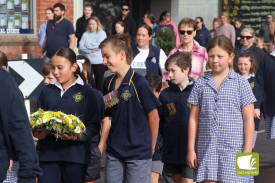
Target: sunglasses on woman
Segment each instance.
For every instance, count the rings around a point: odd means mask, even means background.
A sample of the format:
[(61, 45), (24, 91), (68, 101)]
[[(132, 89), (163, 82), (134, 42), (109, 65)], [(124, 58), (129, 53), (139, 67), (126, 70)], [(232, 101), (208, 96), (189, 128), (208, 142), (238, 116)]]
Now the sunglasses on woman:
[(252, 36), (241, 36), (240, 35), (241, 39), (245, 39), (248, 40), (254, 37)]
[(181, 35), (185, 35), (186, 32), (189, 36), (190, 35), (193, 33), (193, 30), (189, 30), (185, 31), (186, 30), (181, 30), (179, 31)]

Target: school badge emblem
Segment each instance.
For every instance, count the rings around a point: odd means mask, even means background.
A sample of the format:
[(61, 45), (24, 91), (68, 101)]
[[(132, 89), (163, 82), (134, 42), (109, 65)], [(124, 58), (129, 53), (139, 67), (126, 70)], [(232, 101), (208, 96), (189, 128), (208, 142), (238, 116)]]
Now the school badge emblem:
[(81, 93), (81, 92), (76, 93), (78, 94), (73, 95), (73, 97), (75, 100), (75, 102), (78, 102), (83, 99), (83, 97)]
[(127, 101), (128, 101), (128, 100), (131, 96), (131, 92), (130, 94), (129, 90), (125, 90), (123, 94), (122, 92), (122, 95), (121, 95), (124, 100)]
[(252, 83), (250, 83), (251, 88), (253, 89), (255, 84), (253, 81)]
[(188, 102), (187, 105), (187, 107), (191, 109), (191, 103)]

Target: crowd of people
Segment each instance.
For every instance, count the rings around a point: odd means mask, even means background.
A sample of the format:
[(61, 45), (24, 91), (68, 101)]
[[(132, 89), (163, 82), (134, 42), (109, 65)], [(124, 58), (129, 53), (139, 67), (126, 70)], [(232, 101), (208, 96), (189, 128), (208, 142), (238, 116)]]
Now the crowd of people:
[[(85, 123), (86, 133), (80, 138), (75, 134), (62, 133), (62, 139), (56, 139), (54, 135), (44, 130), (31, 131), (22, 95), (15, 82), (8, 73), (8, 63), (6, 55), (0, 51), (1, 98), (0, 109), (0, 182), (6, 183), (10, 182), (67, 183), (95, 183), (100, 177), (101, 158), (106, 145), (105, 183), (157, 183), (161, 174), (168, 183), (216, 182), (249, 183), (254, 182), (252, 176), (236, 176), (236, 152), (252, 152), (256, 139), (261, 116), (265, 121), (265, 134), (267, 139), (275, 139), (275, 76), (275, 58), (274, 37), (275, 25), (270, 14), (266, 16), (266, 22), (262, 24), (257, 44), (255, 32), (251, 27), (245, 27), (240, 18), (235, 21), (235, 27), (228, 23), (228, 16), (225, 12), (213, 20), (213, 29), (209, 31), (204, 24), (203, 17), (196, 17), (195, 20), (187, 17), (181, 19), (177, 26), (171, 20), (171, 12), (163, 10), (158, 23), (151, 12), (146, 12), (142, 18), (143, 24), (137, 27), (130, 13), (131, 8), (128, 3), (121, 4), (121, 15), (113, 21), (112, 35), (108, 37), (99, 19), (93, 15), (93, 6), (85, 4), (83, 16), (76, 21), (76, 32), (71, 22), (65, 18), (65, 5), (58, 3), (51, 8), (46, 9), (47, 22), (41, 26), (38, 36), (42, 54), (46, 58), (42, 70), (45, 86), (42, 90), (36, 104), (35, 111), (40, 108), (46, 111), (59, 111), (79, 117)], [(159, 32), (162, 28), (168, 28), (175, 41), (175, 48), (167, 55), (155, 42)], [(77, 40), (78, 56), (73, 50), (75, 46), (75, 36)], [(107, 69), (113, 74), (104, 79), (104, 74)], [(32, 135), (38, 139), (35, 151)]]

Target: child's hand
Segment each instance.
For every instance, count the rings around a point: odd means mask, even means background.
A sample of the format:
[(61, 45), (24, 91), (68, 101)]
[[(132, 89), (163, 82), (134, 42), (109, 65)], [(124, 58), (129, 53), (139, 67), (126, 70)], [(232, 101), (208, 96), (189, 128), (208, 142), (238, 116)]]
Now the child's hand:
[(254, 117), (260, 119), (260, 109), (254, 109)]
[(34, 130), (33, 132), (33, 136), (41, 140), (45, 139), (47, 135), (47, 132), (43, 130)]
[(10, 166), (9, 164), (8, 172), (11, 172), (13, 164), (13, 160), (10, 160)]
[(95, 53), (97, 51), (95, 50), (91, 50), (92, 53)]
[(75, 140), (77, 140), (77, 136), (74, 132), (74, 134), (67, 135), (69, 134), (63, 133), (62, 132), (61, 136), (63, 140), (77, 141)]
[(195, 170), (197, 170), (197, 159), (195, 151), (191, 152), (188, 152), (187, 157), (187, 165), (191, 168)]

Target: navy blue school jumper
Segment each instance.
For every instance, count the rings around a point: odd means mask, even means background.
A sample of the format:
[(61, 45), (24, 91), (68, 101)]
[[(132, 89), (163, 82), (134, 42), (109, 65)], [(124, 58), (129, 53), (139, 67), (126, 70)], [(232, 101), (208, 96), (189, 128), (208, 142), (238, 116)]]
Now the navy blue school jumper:
[[(256, 79), (254, 75), (255, 74), (251, 75), (250, 76), (248, 79), (248, 81), (250, 85), (254, 95), (255, 95), (255, 85)], [(259, 129), (260, 119), (256, 118), (254, 118), (255, 127), (255, 131), (259, 131)]]
[(190, 105), (187, 101), (193, 87), (193, 81), (190, 81), (189, 85), (182, 91), (180, 89), (177, 85), (172, 83), (169, 80), (169, 87), (163, 90), (160, 95), (159, 99), (162, 105), (159, 109), (160, 117), (160, 131), (163, 138), (163, 155), (162, 162), (168, 164), (181, 165), (186, 164), (187, 149), (188, 135), (188, 124), (190, 112)]
[[(61, 89), (54, 84), (50, 84), (44, 87), (38, 99), (36, 108), (41, 108), (48, 112), (48, 110), (55, 111), (61, 111), (67, 114), (72, 114), (80, 118), (84, 123), (86, 127), (86, 132), (83, 136), (83, 139), (75, 141), (70, 141), (57, 139), (52, 135), (47, 135), (45, 139), (38, 141), (39, 145), (39, 159), (40, 163), (54, 163), (59, 164), (60, 162), (67, 163), (73, 163), (73, 164), (86, 166), (89, 162), (90, 156), (90, 139), (95, 138), (98, 133), (100, 129), (99, 103), (93, 90), (86, 83), (85, 85), (81, 79), (82, 83), (83, 84), (79, 84), (79, 82), (67, 89), (65, 93), (61, 96)], [(86, 172), (84, 172), (83, 179), (87, 170), (82, 170)], [(65, 164), (65, 168), (70, 167)], [(95, 147), (98, 144), (94, 144)], [(78, 80), (81, 78), (79, 76)], [(62, 182), (66, 182), (65, 180)]]
[[(162, 71), (159, 65), (160, 52), (160, 48), (154, 46), (150, 44), (149, 47), (149, 53), (148, 57), (147, 57), (145, 62), (146, 68), (146, 73), (145, 75), (151, 74), (152, 73), (157, 74), (161, 76), (162, 76)], [(136, 45), (132, 47), (133, 53), (133, 60), (140, 52), (137, 47), (137, 45)], [(137, 71), (140, 69), (133, 69), (140, 73), (144, 73), (144, 71)]]
[[(160, 103), (153, 93), (152, 89), (147, 81), (144, 77), (137, 73), (131, 68), (130, 68), (124, 78), (120, 86), (117, 90), (119, 100), (118, 104), (106, 110), (104, 115), (112, 117), (111, 127), (108, 138), (107, 143), (106, 154), (118, 158), (123, 161), (132, 160), (144, 160), (152, 158), (152, 151), (151, 138), (147, 116), (147, 114), (158, 107)], [(115, 88), (116, 74), (106, 77), (104, 84), (104, 95), (114, 90)]]

